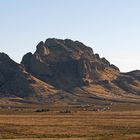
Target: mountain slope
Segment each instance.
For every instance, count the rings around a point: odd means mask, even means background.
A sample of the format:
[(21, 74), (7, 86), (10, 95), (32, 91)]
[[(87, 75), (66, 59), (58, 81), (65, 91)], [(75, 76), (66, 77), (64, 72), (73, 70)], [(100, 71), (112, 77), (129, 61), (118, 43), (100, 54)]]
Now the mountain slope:
[(30, 74), (26, 72), (22, 66), (16, 63), (12, 60), (5, 54), (4, 53), (0, 53), (0, 90), (1, 96), (16, 96), (24, 98), (28, 97), (39, 97), (43, 94), (45, 95), (49, 93), (56, 93), (55, 88), (34, 77)]
[(77, 41), (68, 40), (68, 39), (64, 40), (56, 39), (47, 39), (45, 43), (41, 42), (37, 45), (37, 49), (35, 53), (33, 54), (29, 53), (24, 56), (22, 62), (21, 62), (25, 67), (28, 72), (31, 73), (40, 79), (55, 86), (59, 88), (65, 89), (74, 88), (72, 87), (82, 86), (89, 83), (94, 82), (101, 80), (110, 80), (114, 79), (119, 72), (119, 69), (113, 65), (112, 65), (104, 58), (100, 58), (98, 54), (94, 54), (92, 50), (92, 49)]
[(30, 53), (24, 54), (21, 64), (17, 64), (12, 60), (4, 53), (0, 53), (0, 92), (1, 97), (10, 96), (14, 96), (22, 98), (25, 100), (29, 100), (41, 103), (49, 103), (53, 104), (57, 103), (70, 104), (91, 104), (111, 102), (134, 102), (138, 103), (140, 100), (140, 71), (138, 70), (127, 73), (121, 73), (119, 69), (114, 65), (110, 64), (105, 58), (100, 58), (99, 54), (95, 54), (91, 48), (78, 41), (73, 41), (69, 39), (61, 40), (62, 39), (48, 38), (45, 42), (41, 41), (37, 46), (34, 54)]

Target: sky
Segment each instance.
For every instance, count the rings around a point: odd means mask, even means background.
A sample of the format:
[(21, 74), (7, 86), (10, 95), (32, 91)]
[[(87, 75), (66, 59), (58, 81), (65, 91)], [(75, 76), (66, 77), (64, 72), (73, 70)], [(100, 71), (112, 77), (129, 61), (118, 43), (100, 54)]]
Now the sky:
[(8, 54), (11, 58), (17, 62), (21, 62), (22, 56), (28, 52), (35, 52), (36, 46), (40, 41), (44, 41), (48, 38), (59, 38), (64, 39), (68, 38), (74, 40), (78, 40), (82, 42), (88, 46), (92, 47), (95, 53), (99, 53), (101, 57), (105, 57), (107, 59), (112, 63), (119, 67), (122, 72), (125, 72), (137, 69), (140, 69), (140, 4), (140, 0), (0, 0), (0, 52), (4, 52)]

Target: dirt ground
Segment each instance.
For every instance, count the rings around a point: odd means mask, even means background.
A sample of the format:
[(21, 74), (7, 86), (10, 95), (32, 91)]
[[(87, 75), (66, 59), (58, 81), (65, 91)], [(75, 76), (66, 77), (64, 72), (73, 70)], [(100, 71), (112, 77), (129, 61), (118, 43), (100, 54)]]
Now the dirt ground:
[(0, 110), (0, 139), (29, 140), (85, 140), (140, 140), (140, 112), (139, 107), (134, 109), (132, 108), (135, 106), (128, 107), (127, 105), (123, 107), (124, 106), (120, 105), (120, 112), (117, 106), (113, 106), (112, 109), (103, 111), (100, 107), (100, 111), (96, 111), (90, 108), (77, 109), (69, 108), (67, 111), (66, 108), (59, 108), (53, 109), (55, 108), (43, 109), (36, 109), (34, 108), (29, 110), (27, 109), (13, 109), (9, 108), (5, 109), (5, 108)]

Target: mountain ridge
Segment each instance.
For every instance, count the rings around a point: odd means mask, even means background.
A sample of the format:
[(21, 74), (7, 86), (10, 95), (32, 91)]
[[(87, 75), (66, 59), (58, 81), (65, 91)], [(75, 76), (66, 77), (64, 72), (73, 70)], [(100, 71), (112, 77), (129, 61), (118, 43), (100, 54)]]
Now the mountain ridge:
[(126, 73), (121, 73), (118, 67), (117, 67), (104, 58), (100, 58), (99, 54), (94, 53), (94, 51), (89, 47), (78, 41), (73, 41), (69, 39), (65, 39), (65, 40), (53, 38), (48, 38), (45, 42), (41, 41), (36, 47), (36, 50), (33, 54), (30, 52), (24, 55), (22, 59), (21, 64), (15, 62), (7, 55), (3, 53), (0, 53), (0, 95), (3, 97), (13, 96), (23, 98), (24, 100), (28, 100), (35, 101), (39, 103), (54, 103), (77, 104), (88, 103), (93, 104), (97, 102), (104, 102), (104, 99), (108, 100), (119, 101), (138, 102), (140, 99), (140, 71), (136, 70)]

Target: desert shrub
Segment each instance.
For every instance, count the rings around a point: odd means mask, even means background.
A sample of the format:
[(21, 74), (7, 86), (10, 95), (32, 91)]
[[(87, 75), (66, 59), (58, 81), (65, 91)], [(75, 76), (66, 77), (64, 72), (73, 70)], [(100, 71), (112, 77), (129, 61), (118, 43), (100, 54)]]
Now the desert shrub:
[(50, 111), (50, 109), (38, 109), (34, 112), (46, 112)]

